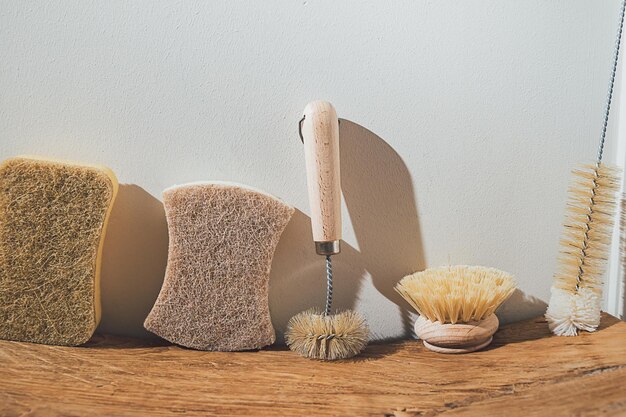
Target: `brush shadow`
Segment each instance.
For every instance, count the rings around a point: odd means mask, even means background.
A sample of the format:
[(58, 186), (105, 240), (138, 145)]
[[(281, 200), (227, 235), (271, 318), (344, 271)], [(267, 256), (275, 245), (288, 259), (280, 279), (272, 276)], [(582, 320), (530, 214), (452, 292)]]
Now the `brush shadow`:
[[(370, 362), (382, 359), (404, 348), (401, 344), (389, 344), (385, 342), (375, 341), (369, 343), (361, 353), (353, 357), (344, 359), (338, 359), (331, 362), (334, 363), (355, 363)], [(283, 344), (276, 344), (262, 349), (263, 351), (289, 352), (289, 349)], [(326, 362), (320, 360), (304, 358), (302, 360), (310, 360), (318, 362)], [(246, 352), (237, 352), (241, 354)], [(296, 352), (291, 354), (296, 355)]]
[[(354, 308), (362, 279), (369, 274), (376, 290), (398, 307), (402, 322), (403, 339), (412, 335), (412, 315), (404, 301), (394, 290), (394, 286), (402, 277), (425, 267), (420, 228), (413, 187), (408, 169), (398, 154), (382, 138), (350, 120), (340, 119), (340, 132), (341, 181), (344, 199), (349, 213), (359, 250), (343, 241), (341, 254), (334, 257), (333, 270), (335, 277), (333, 306), (338, 310)], [(301, 311), (323, 307), (325, 300), (325, 273), (324, 258), (315, 254), (312, 235), (310, 217), (297, 209), (282, 236), (275, 253), (270, 276), (270, 309), (279, 344), (284, 342), (283, 333), (290, 318)], [(373, 341), (390, 341), (374, 334), (369, 338)]]
[[(504, 325), (495, 333), (493, 342), (481, 351), (493, 350), (500, 348), (510, 344), (533, 341), (555, 337), (564, 339), (564, 344), (566, 339), (570, 339), (577, 343), (584, 343), (584, 337), (593, 337), (593, 334), (601, 332), (620, 322), (620, 320), (606, 313), (602, 313), (601, 321), (597, 330), (592, 333), (580, 331), (578, 336), (571, 337), (559, 336), (554, 335), (549, 329), (548, 324), (544, 316), (535, 317), (515, 324)], [(519, 325), (524, 326), (520, 329)]]
[(611, 315), (607, 313), (603, 312), (601, 318), (600, 324), (597, 329), (595, 333), (597, 333), (609, 328), (616, 324), (620, 323), (622, 320)]
[(104, 244), (101, 277), (102, 318), (97, 332), (128, 336), (157, 338), (143, 328), (143, 323), (158, 295), (163, 282), (167, 260), (168, 242), (168, 232), (164, 209), (161, 202), (137, 185), (121, 184), (111, 214)]
[(359, 264), (371, 277), (374, 287), (385, 297), (400, 308), (404, 338), (412, 336), (412, 312), (402, 298), (394, 289), (397, 282), (405, 275), (425, 269), (425, 263), (421, 232), (415, 194), (410, 173), (406, 165), (398, 153), (383, 139), (369, 130), (349, 120), (341, 119), (340, 130), (341, 179), (343, 194), (359, 248)]
[[(497, 309), (496, 314), (500, 322), (498, 329), (491, 344), (482, 350), (483, 351), (496, 349), (514, 343), (525, 342), (547, 338), (553, 336), (544, 317), (547, 305), (543, 300), (527, 294), (517, 288), (511, 296)], [(534, 324), (523, 327), (524, 331), (519, 331), (520, 321), (532, 322)]]
[(123, 336), (125, 337), (114, 336), (110, 334), (95, 334), (88, 342), (78, 348), (101, 349), (119, 350), (122, 349), (127, 350), (131, 349), (164, 348), (175, 346), (175, 345), (161, 338), (140, 338)]
[(483, 351), (496, 349), (511, 344), (533, 341), (548, 338), (555, 337), (548, 328), (548, 324), (543, 316), (528, 320), (526, 320), (533, 323), (532, 327), (524, 328), (522, 332), (517, 325), (505, 325), (499, 328), (494, 336), (493, 341), (490, 345), (483, 349)]
[(403, 349), (405, 347), (398, 343), (392, 343), (380, 340), (376, 340), (376, 341), (369, 343), (363, 351), (358, 355), (351, 358), (335, 361), (341, 363), (356, 363), (371, 362), (383, 359)]
[(500, 306), (496, 312), (501, 326), (510, 323), (545, 315), (547, 307), (547, 303), (540, 299), (530, 295), (526, 294), (520, 289), (516, 289), (512, 295)]

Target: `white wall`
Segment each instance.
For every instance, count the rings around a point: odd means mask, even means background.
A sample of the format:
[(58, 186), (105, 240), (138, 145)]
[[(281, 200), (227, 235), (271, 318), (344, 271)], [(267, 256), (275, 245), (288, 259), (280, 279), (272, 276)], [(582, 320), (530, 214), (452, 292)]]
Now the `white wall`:
[[(549, 295), (570, 171), (576, 163), (593, 161), (600, 128), (619, 2), (486, 0), (376, 2), (348, 1), (199, 2), (195, 1), (47, 1), (1, 0), (0, 5), (0, 158), (26, 153), (108, 164), (124, 184), (112, 219), (103, 268), (104, 331), (142, 335), (141, 324), (161, 286), (167, 248), (167, 230), (160, 201), (162, 188), (187, 181), (217, 179), (243, 182), (275, 194), (299, 210), (283, 236), (274, 261), (271, 283), (271, 310), (279, 331), (295, 312), (323, 303), (324, 281), (322, 260), (315, 256), (309, 229), (303, 150), (295, 127), (307, 101), (322, 98), (333, 102), (344, 121), (340, 127), (345, 204), (344, 252), (335, 258), (337, 307), (355, 307), (366, 314), (376, 338), (401, 336), (411, 320), (392, 287), (404, 274), (426, 267), (458, 263), (491, 265), (514, 273), (521, 288), (500, 314), (506, 321), (542, 314)], [(608, 137), (608, 159), (615, 158), (615, 137)]]
[[(617, 317), (626, 318), (625, 288), (626, 280), (626, 201), (624, 197), (626, 188), (626, 172), (622, 171), (621, 217), (615, 222), (612, 248), (609, 261), (608, 275), (605, 284), (604, 297), (604, 310)], [(612, 163), (623, 168), (626, 164), (626, 109), (623, 103), (626, 103), (626, 87), (623, 83), (625, 67), (623, 62), (624, 53), (623, 49), (620, 53), (622, 59), (619, 63), (614, 97), (616, 101), (611, 110), (611, 117), (613, 121), (609, 135), (612, 135), (613, 146), (610, 158)], [(621, 44), (624, 45), (624, 35), (622, 34)]]

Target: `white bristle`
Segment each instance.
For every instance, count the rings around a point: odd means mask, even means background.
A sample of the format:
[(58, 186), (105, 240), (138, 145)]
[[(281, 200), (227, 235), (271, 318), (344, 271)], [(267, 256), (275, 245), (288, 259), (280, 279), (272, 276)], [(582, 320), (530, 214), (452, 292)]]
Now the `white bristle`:
[(549, 306), (545, 315), (550, 328), (554, 334), (561, 336), (575, 336), (579, 330), (594, 331), (600, 323), (600, 307), (602, 296), (603, 279), (610, 247), (614, 220), (617, 203), (616, 194), (620, 187), (620, 173), (618, 169), (600, 164), (599, 166), (587, 165), (573, 171), (574, 180), (570, 190), (559, 259), (559, 268), (554, 278)]

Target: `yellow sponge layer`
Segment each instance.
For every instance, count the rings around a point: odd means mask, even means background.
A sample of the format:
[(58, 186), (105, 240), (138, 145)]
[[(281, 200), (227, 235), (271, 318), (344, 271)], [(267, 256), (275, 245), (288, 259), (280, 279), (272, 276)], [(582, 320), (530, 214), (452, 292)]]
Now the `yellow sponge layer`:
[(15, 157), (0, 164), (0, 338), (13, 340), (60, 345), (77, 345), (86, 342), (94, 332), (100, 320), (100, 298), (99, 289), (100, 261), (107, 222), (118, 186), (115, 176), (109, 168), (28, 157)]

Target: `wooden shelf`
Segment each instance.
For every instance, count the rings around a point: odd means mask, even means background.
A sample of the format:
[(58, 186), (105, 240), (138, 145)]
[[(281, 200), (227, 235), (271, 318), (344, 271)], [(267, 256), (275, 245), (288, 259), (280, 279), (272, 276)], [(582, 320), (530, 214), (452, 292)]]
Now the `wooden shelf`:
[(274, 416), (470, 416), (597, 415), (626, 415), (626, 323), (605, 315), (601, 328), (595, 333), (569, 338), (551, 336), (542, 318), (504, 326), (496, 335), (494, 342), (487, 350), (465, 355), (443, 355), (428, 351), (417, 341), (371, 345), (361, 357), (339, 363), (325, 363), (302, 359), (291, 352), (280, 348), (256, 352), (226, 353), (193, 351), (166, 344), (98, 335), (84, 347), (70, 348), (0, 341), (0, 414), (4, 416), (30, 415), (45, 416), (105, 416), (217, 415)]

